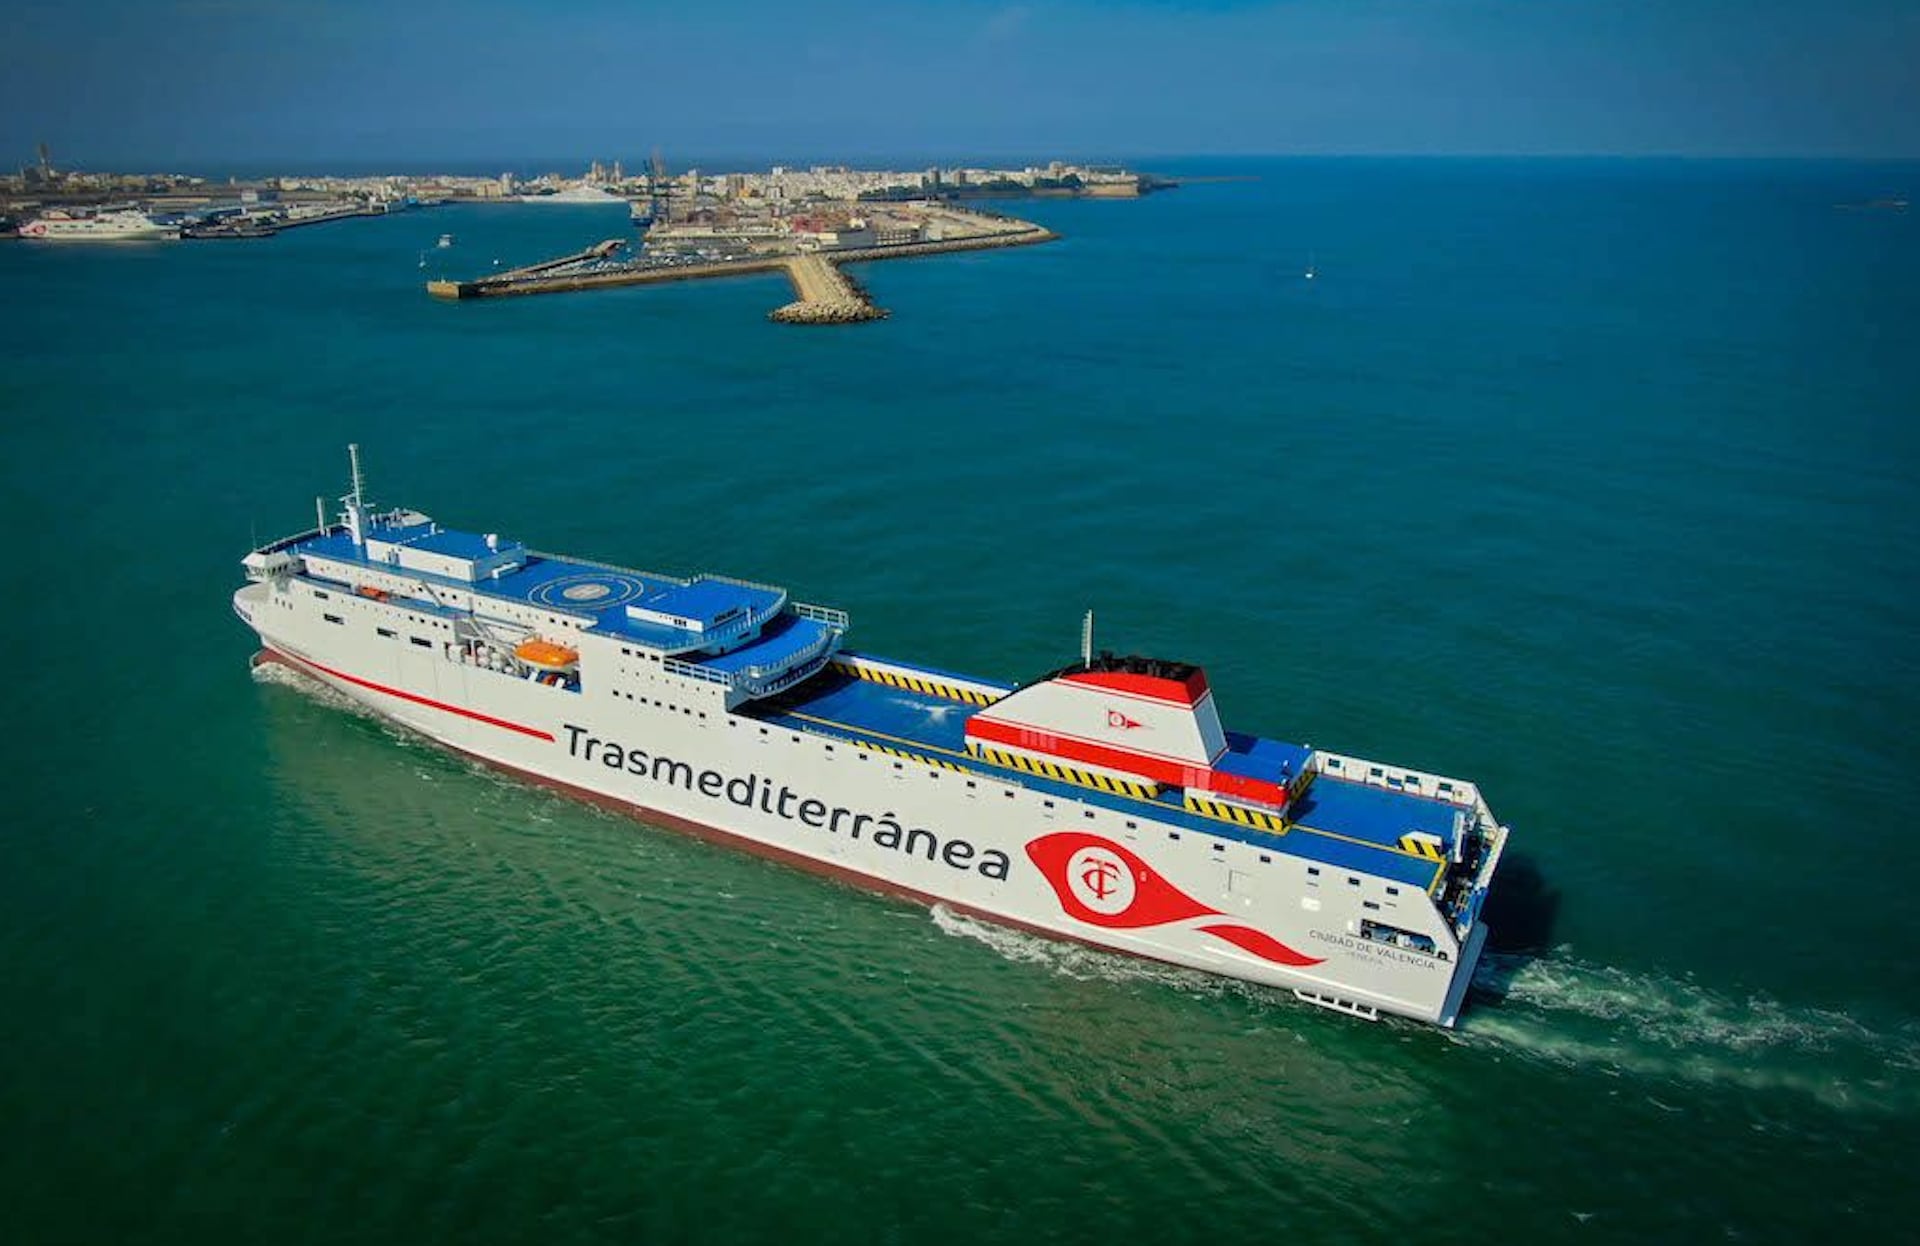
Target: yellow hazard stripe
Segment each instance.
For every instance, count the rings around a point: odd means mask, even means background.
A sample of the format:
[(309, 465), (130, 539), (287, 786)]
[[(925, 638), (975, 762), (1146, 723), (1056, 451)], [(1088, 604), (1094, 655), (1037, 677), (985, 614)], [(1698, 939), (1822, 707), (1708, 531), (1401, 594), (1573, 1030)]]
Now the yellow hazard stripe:
[(953, 771), (962, 771), (962, 767), (949, 761), (862, 739), (853, 741), (857, 746), (871, 751)]
[(1441, 846), (1427, 839), (1409, 833), (1400, 839), (1399, 844), (1402, 851), (1429, 861), (1442, 862), (1447, 859)]
[(1189, 812), (1246, 827), (1264, 830), (1277, 834), (1286, 834), (1291, 826), (1283, 817), (1225, 802), (1212, 800), (1190, 793), (1183, 798), (1183, 806)]
[(1162, 790), (1162, 785), (1150, 782), (1138, 782), (1078, 769), (1057, 763), (986, 747), (970, 740), (967, 747), (978, 757), (998, 765), (1114, 794), (1149, 801)]
[(831, 662), (832, 668), (845, 675), (893, 687), (982, 707), (993, 704), (999, 697), (980, 691), (962, 687), (924, 675), (900, 673), (840, 660)]

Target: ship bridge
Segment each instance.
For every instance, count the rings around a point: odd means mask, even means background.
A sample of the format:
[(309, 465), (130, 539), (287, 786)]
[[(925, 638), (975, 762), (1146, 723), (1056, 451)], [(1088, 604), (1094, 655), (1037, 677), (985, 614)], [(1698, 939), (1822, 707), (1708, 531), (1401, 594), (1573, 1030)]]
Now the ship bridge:
[(357, 513), (351, 502), (344, 520), (256, 552), (254, 570), (267, 573), (302, 566), (310, 574), (358, 589), (414, 597), (431, 610), (510, 629), (516, 635), (571, 633), (603, 637), (659, 658), (675, 674), (726, 687), (749, 697), (771, 695), (821, 668), (849, 626), (845, 612), (793, 601), (784, 588), (712, 574), (683, 578), (542, 553), (500, 536), (447, 529), (419, 512)]

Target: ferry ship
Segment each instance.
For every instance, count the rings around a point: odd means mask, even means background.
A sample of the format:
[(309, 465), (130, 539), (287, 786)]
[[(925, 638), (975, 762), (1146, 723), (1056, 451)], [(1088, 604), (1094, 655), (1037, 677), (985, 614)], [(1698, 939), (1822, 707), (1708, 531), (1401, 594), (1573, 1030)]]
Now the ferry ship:
[(520, 195), (519, 200), (523, 203), (555, 205), (624, 206), (628, 203), (624, 198), (594, 186), (578, 185), (554, 192)]
[(181, 234), (178, 225), (167, 224), (144, 212), (132, 208), (104, 209), (90, 213), (71, 213), (56, 209), (20, 226), (19, 237), (23, 239), (50, 241), (124, 241), (177, 239)]
[(843, 610), (794, 600), (784, 588), (709, 573), (684, 578), (540, 552), (497, 534), (452, 530), (417, 511), (367, 506), (357, 447), (350, 447), (351, 487), (333, 518), (317, 499), (315, 528), (251, 550), (232, 606), (261, 642), (255, 661), (281, 662), (435, 741), (492, 765), (638, 816), (867, 886), (1026, 930), (1291, 991), (1303, 1001), (1370, 1019), (1389, 1014), (1453, 1026), (1488, 934), (1481, 913), (1508, 835), (1471, 781), (1224, 730), (1205, 672), (1186, 663), (1093, 651), (1090, 615), (1079, 661), (1017, 686), (850, 650)]

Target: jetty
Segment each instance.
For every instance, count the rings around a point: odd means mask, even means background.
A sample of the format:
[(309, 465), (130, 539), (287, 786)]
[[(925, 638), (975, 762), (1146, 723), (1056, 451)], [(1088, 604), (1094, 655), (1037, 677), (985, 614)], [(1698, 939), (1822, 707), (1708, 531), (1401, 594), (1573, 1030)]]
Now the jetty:
[(845, 273), (819, 254), (793, 257), (786, 262), (786, 271), (799, 298), (770, 312), (769, 319), (777, 323), (818, 325), (851, 323), (884, 318), (888, 313), (874, 305), (869, 295)]
[(792, 284), (795, 300), (771, 311), (768, 318), (776, 323), (810, 325), (847, 324), (883, 319), (888, 315), (842, 267), (846, 264), (1030, 245), (1056, 240), (1057, 235), (1041, 226), (1008, 218), (982, 218), (987, 226), (967, 235), (863, 247), (804, 251), (789, 250), (721, 259), (646, 258), (622, 262), (615, 255), (626, 243), (613, 238), (582, 251), (472, 280), (436, 280), (426, 283), (429, 295), (452, 301), (566, 292), (782, 272)]

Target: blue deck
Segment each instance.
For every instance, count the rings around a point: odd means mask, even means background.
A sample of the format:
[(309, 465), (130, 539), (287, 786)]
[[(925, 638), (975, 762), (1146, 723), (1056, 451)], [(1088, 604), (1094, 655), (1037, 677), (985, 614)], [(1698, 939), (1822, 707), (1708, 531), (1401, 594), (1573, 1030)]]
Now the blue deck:
[(1215, 768), (1228, 774), (1265, 780), (1284, 785), (1302, 772), (1314, 750), (1308, 747), (1231, 732), (1226, 732), (1227, 750), (1214, 763)]
[(695, 665), (732, 675), (756, 667), (781, 666), (821, 642), (829, 631), (826, 624), (792, 615), (780, 615), (768, 623), (755, 641), (725, 654), (691, 659)]
[[(1453, 844), (1453, 807), (1443, 802), (1320, 775), (1292, 812), (1296, 824), (1285, 835), (1250, 829), (1188, 812), (1176, 791), (1146, 801), (995, 766), (966, 753), (965, 723), (977, 707), (933, 694), (824, 671), (773, 701), (752, 705), (742, 712), (789, 728), (918, 753), (1067, 799), (1147, 817), (1200, 833), (1430, 889), (1444, 867), (1401, 850), (1398, 840), (1410, 830), (1428, 831)], [(786, 596), (779, 590), (707, 577), (685, 580), (527, 552), (523, 564), (497, 577), (471, 582), (369, 560), (343, 529), (289, 545), (292, 551), (358, 564), (441, 586), (593, 620), (590, 630), (669, 652), (685, 652), (702, 644), (700, 632), (629, 618), (625, 608), (634, 605), (711, 627), (737, 610), (759, 613), (774, 608)], [(695, 659), (697, 664), (728, 675), (781, 662), (823, 639), (825, 624), (790, 614), (771, 619), (758, 639), (728, 654)], [(1284, 783), (1306, 765), (1311, 749), (1231, 732), (1218, 767), (1227, 773)], [(496, 552), (484, 536), (415, 526), (380, 526), (370, 535), (453, 557), (480, 559)]]
[(710, 628), (730, 612), (745, 608), (764, 610), (776, 604), (781, 596), (778, 592), (748, 588), (730, 582), (701, 577), (680, 585), (673, 585), (652, 594), (637, 604), (647, 609), (697, 621)]
[[(530, 552), (522, 565), (497, 577), (470, 582), (370, 560), (344, 529), (292, 545), (291, 551), (355, 563), (438, 586), (472, 591), (479, 596), (520, 603), (592, 620), (591, 629), (668, 653), (700, 646), (701, 632), (632, 618), (625, 611), (630, 605), (710, 626), (732, 610), (762, 612), (774, 608), (785, 596), (780, 590), (707, 577), (683, 580), (661, 574), (621, 570)], [(448, 556), (480, 560), (494, 552), (482, 535), (416, 525), (374, 527), (369, 536)]]
[(446, 529), (430, 522), (407, 525), (382, 525), (373, 534), (378, 538), (417, 549), (446, 556), (475, 560), (486, 558), (495, 552), (482, 535)]
[[(1446, 827), (1435, 832), (1452, 843), (1451, 807), (1439, 802), (1320, 776), (1308, 794), (1330, 789), (1314, 807), (1314, 817), (1280, 836), (1187, 812), (1176, 792), (1146, 801), (999, 767), (966, 753), (964, 724), (976, 708), (945, 698), (829, 672), (814, 677), (780, 698), (743, 709), (743, 714), (788, 728), (910, 751), (1063, 798), (1146, 817), (1220, 839), (1235, 840), (1339, 868), (1362, 871), (1428, 890), (1438, 879), (1442, 866), (1400, 850), (1398, 840), (1409, 829), (1431, 829), (1428, 822)], [(1260, 767), (1258, 777), (1275, 777), (1282, 762), (1302, 766), (1311, 750), (1281, 742), (1236, 735), (1229, 740), (1236, 767)], [(1431, 811), (1445, 811), (1444, 821)]]
[(1447, 846), (1454, 841), (1456, 807), (1442, 801), (1340, 779), (1318, 777), (1296, 803), (1291, 816), (1305, 826), (1333, 829), (1376, 843), (1394, 845), (1408, 832), (1421, 831), (1437, 836)]
[(781, 702), (784, 713), (806, 722), (846, 728), (869, 739), (948, 757), (965, 755), (964, 725), (973, 707), (939, 697), (862, 680), (837, 673), (825, 673), (808, 681)]

